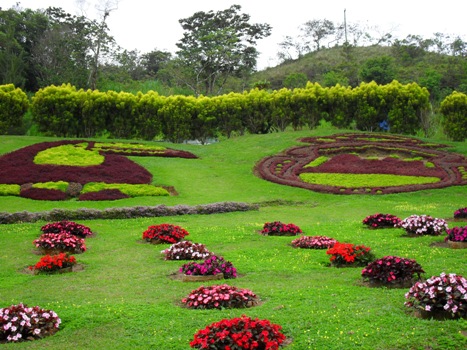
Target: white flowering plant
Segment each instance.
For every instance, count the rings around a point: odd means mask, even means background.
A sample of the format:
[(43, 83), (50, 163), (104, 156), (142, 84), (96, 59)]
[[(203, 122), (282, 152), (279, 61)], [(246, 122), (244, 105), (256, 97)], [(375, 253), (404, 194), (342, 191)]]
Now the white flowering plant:
[(194, 243), (190, 241), (182, 241), (173, 244), (168, 248), (162, 251), (165, 260), (200, 260), (205, 259), (214, 254), (206, 248), (204, 244), (198, 243)]
[(440, 235), (448, 229), (448, 224), (444, 219), (434, 218), (428, 215), (411, 215), (400, 222), (399, 227), (404, 229), (408, 235), (422, 236), (423, 235), (433, 235), (435, 236)]

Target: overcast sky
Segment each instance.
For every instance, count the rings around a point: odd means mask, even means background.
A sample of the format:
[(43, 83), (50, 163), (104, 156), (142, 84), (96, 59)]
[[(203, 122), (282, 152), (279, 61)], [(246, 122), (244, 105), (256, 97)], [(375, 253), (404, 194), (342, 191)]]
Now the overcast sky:
[[(272, 36), (258, 41), (257, 49), (260, 53), (258, 60), (258, 70), (277, 65), (276, 53), (279, 49), (278, 44), (287, 35), (297, 37), (299, 33), (298, 27), (309, 20), (320, 19), (327, 19), (337, 24), (344, 22), (344, 9), (348, 24), (358, 24), (378, 27), (381, 32), (390, 32), (397, 38), (403, 39), (409, 34), (419, 35), (425, 38), (430, 38), (437, 32), (462, 38), (467, 42), (467, 29), (466, 22), (467, 0), (452, 0), (448, 2), (433, 2), (414, 0), (373, 1), (359, 0), (337, 0), (327, 1), (297, 0), (277, 1), (243, 0), (167, 0), (163, 1), (139, 0), (119, 0), (118, 7), (108, 18), (108, 26), (118, 45), (128, 50), (138, 49), (142, 54), (156, 49), (173, 52), (177, 49), (175, 45), (184, 35), (178, 19), (189, 17), (199, 11), (217, 11), (226, 9), (235, 3), (242, 6), (241, 12), (251, 15), (251, 23), (269, 23), (272, 27)], [(3, 9), (8, 9), (20, 1), (21, 8), (44, 9), (50, 6), (60, 7), (72, 14), (81, 14), (76, 0), (1, 0), (0, 5)], [(96, 18), (94, 6), (100, 0), (87, 0), (89, 5), (86, 14), (90, 18)]]

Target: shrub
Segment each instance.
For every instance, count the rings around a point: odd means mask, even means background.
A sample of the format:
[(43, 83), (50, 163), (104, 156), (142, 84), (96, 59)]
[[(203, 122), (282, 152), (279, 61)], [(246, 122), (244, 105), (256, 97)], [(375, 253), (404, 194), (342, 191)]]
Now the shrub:
[(8, 84), (4, 85), (0, 85), (0, 134), (6, 134), (10, 128), (21, 126), (22, 118), (27, 111), (29, 106), (29, 101), (27, 95), (19, 88), (15, 88), (14, 84)]
[(47, 224), (41, 227), (41, 231), (44, 233), (58, 233), (65, 232), (74, 235), (78, 237), (84, 238), (94, 235), (90, 228), (84, 225), (76, 223), (77, 222), (63, 220), (63, 221), (56, 222)]
[(39, 239), (34, 240), (33, 243), (35, 246), (43, 250), (55, 250), (64, 252), (77, 253), (81, 253), (87, 250), (86, 249), (84, 239), (75, 236), (69, 233), (63, 232), (59, 233), (45, 233), (40, 236)]
[(231, 262), (225, 261), (223, 257), (214, 255), (207, 258), (203, 263), (190, 262), (184, 265), (180, 268), (180, 272), (186, 275), (201, 276), (223, 274), (225, 279), (236, 278), (237, 276), (237, 271)]
[(433, 276), (424, 282), (416, 282), (405, 295), (406, 300), (405, 306), (433, 313), (441, 311), (449, 313), (453, 317), (467, 317), (467, 280), (462, 276), (452, 273), (447, 275), (443, 272), (438, 276)]
[(189, 234), (186, 230), (179, 226), (174, 225), (170, 224), (161, 224), (155, 225), (150, 226), (144, 231), (142, 236), (145, 241), (156, 243), (175, 243), (180, 241)]
[(169, 194), (167, 190), (161, 187), (157, 187), (152, 185), (144, 184), (118, 184), (114, 183), (112, 184), (100, 182), (90, 182), (85, 185), (82, 190), (82, 195), (91, 192), (97, 192), (105, 190), (118, 190), (126, 195), (130, 197), (147, 196), (168, 196)]
[(364, 266), (373, 260), (374, 260), (374, 256), (370, 248), (363, 245), (358, 245), (346, 243), (342, 243), (336, 242), (334, 246), (326, 251), (326, 254), (331, 255), (330, 259), (331, 265), (339, 267), (342, 266)]
[(298, 226), (297, 226), (291, 223), (287, 224), (285, 224), (279, 221), (276, 221), (272, 222), (267, 222), (263, 225), (263, 229), (259, 232), (264, 235), (287, 236), (297, 235), (303, 232), (302, 231)]
[(66, 200), (67, 196), (65, 192), (56, 189), (36, 188), (30, 188), (21, 191), (20, 194), (21, 197), (37, 200)]
[(276, 324), (272, 324), (268, 319), (262, 320), (257, 318), (253, 319), (243, 314), (240, 318), (226, 319), (211, 324), (204, 329), (200, 330), (194, 335), (194, 339), (190, 343), (191, 348), (204, 349), (267, 349), (271, 350), (279, 348), (286, 338), (281, 331), (282, 327)]
[(454, 218), (467, 218), (467, 207), (465, 208), (461, 208), (455, 211), (454, 214)]
[(70, 197), (78, 197), (83, 187), (80, 183), (72, 182), (70, 182), (65, 192)]
[(377, 213), (366, 217), (362, 222), (365, 226), (366, 225), (370, 228), (376, 229), (381, 228), (385, 228), (398, 227), (401, 221), (401, 219), (394, 215), (390, 214), (385, 214)]
[(17, 184), (0, 184), (0, 196), (17, 196), (19, 195), (21, 190), (21, 186)]
[(63, 268), (71, 267), (76, 265), (76, 260), (74, 256), (71, 256), (65, 253), (60, 253), (56, 255), (46, 255), (41, 258), (35, 265), (29, 267), (30, 270), (41, 272), (48, 273), (54, 272)]
[(187, 307), (193, 309), (207, 309), (240, 308), (245, 308), (253, 306), (259, 301), (255, 293), (247, 289), (240, 289), (236, 287), (224, 284), (222, 285), (215, 285), (207, 287), (202, 286), (192, 291), (187, 298), (182, 299), (182, 303)]
[(90, 200), (92, 201), (107, 200), (116, 200), (121, 199), (130, 198), (129, 196), (121, 192), (120, 190), (116, 189), (105, 189), (100, 191), (94, 192), (90, 192), (84, 193), (79, 196), (78, 200), (82, 201), (86, 201)]
[(403, 258), (395, 256), (387, 256), (374, 261), (367, 265), (362, 271), (362, 276), (365, 281), (376, 282), (384, 284), (398, 284), (412, 281), (415, 274), (420, 280), (420, 275), (425, 272), (419, 264), (415, 260)]
[(58, 331), (61, 320), (54, 311), (43, 309), (38, 306), (30, 307), (22, 303), (17, 305), (12, 305), (9, 307), (0, 309), (0, 343), (4, 341), (9, 342), (17, 342), (29, 340), (34, 340), (43, 338), (47, 336), (52, 335)]
[(404, 229), (408, 235), (439, 235), (448, 229), (448, 226), (445, 220), (432, 217), (428, 215), (412, 215), (402, 220), (399, 226)]
[(292, 246), (299, 248), (320, 249), (324, 249), (331, 248), (337, 241), (334, 239), (329, 237), (323, 236), (303, 236), (301, 237), (296, 239), (291, 242)]
[(451, 229), (446, 229), (447, 236), (445, 237), (445, 241), (463, 242), (467, 242), (467, 226), (463, 226), (465, 227), (455, 227)]
[(196, 243), (189, 241), (182, 241), (173, 244), (169, 248), (162, 251), (165, 256), (165, 260), (198, 260), (205, 259), (213, 254), (206, 248), (204, 244)]

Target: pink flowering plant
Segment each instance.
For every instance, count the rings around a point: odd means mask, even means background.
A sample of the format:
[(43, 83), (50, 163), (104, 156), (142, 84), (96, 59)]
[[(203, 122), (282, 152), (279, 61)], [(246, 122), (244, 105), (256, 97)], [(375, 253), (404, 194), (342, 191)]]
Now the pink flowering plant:
[(361, 274), (364, 281), (389, 285), (400, 284), (407, 282), (411, 282), (416, 276), (419, 281), (421, 277), (421, 274), (425, 272), (420, 265), (415, 260), (394, 256), (386, 256), (370, 263), (363, 269)]
[(182, 303), (187, 307), (193, 309), (212, 309), (235, 308), (245, 308), (255, 306), (258, 302), (258, 296), (250, 290), (246, 289), (242, 289), (224, 284), (221, 285), (215, 285), (207, 287), (202, 286), (192, 291), (186, 298), (182, 299)]
[(241, 317), (230, 319), (222, 319), (221, 321), (212, 323), (204, 329), (200, 330), (194, 335), (194, 339), (190, 343), (190, 347), (198, 349), (247, 350), (251, 349), (266, 350), (277, 350), (283, 344), (286, 339), (285, 335), (281, 331), (282, 327), (276, 324), (272, 324), (268, 319), (262, 320), (257, 318), (253, 319), (247, 316), (243, 315)]
[(399, 226), (405, 230), (408, 235), (422, 236), (423, 235), (432, 235), (436, 236), (441, 234), (447, 230), (448, 226), (446, 221), (442, 219), (432, 217), (428, 215), (412, 215), (402, 220)]
[(276, 221), (272, 222), (267, 222), (263, 225), (263, 229), (260, 232), (261, 234), (269, 236), (273, 235), (276, 236), (293, 236), (302, 233), (302, 231), (299, 227), (294, 224), (290, 223), (289, 224), (285, 224), (279, 221)]
[(63, 221), (57, 222), (47, 224), (41, 227), (41, 231), (44, 233), (57, 233), (66, 232), (74, 235), (78, 237), (85, 238), (89, 237), (93, 235), (93, 233), (90, 228), (84, 225), (71, 221), (67, 221)]
[(86, 247), (84, 239), (69, 233), (63, 232), (59, 233), (46, 233), (42, 234), (39, 238), (33, 241), (33, 244), (38, 248), (46, 251), (48, 250), (66, 252), (74, 253), (78, 254), (86, 251)]
[(189, 241), (182, 241), (173, 244), (168, 248), (162, 251), (165, 260), (200, 260), (205, 259), (213, 254), (206, 248), (204, 244), (196, 243)]
[(449, 229), (446, 230), (447, 237), (446, 235), (445, 240), (445, 241), (460, 242), (467, 242), (467, 226), (463, 226), (465, 227), (456, 227)]
[(326, 236), (303, 236), (296, 239), (291, 242), (292, 246), (297, 248), (318, 249), (324, 249), (331, 248), (338, 241), (334, 239)]
[(377, 213), (366, 217), (362, 222), (365, 225), (372, 229), (389, 228), (399, 227), (397, 226), (401, 223), (401, 219), (394, 215), (390, 214), (387, 214)]
[(461, 208), (457, 209), (454, 213), (454, 218), (458, 219), (467, 218), (467, 207), (463, 208)]
[(443, 272), (438, 276), (433, 276), (424, 282), (416, 282), (405, 295), (406, 300), (405, 306), (433, 313), (440, 312), (448, 313), (453, 318), (467, 318), (467, 280), (463, 276), (452, 273), (448, 274)]
[(203, 276), (212, 275), (223, 274), (225, 279), (237, 278), (237, 271), (231, 262), (225, 260), (222, 256), (212, 255), (201, 263), (191, 262), (185, 264), (180, 268), (180, 272), (186, 275), (195, 276)]
[(186, 230), (179, 226), (170, 224), (159, 224), (150, 226), (144, 231), (142, 236), (143, 240), (153, 243), (170, 243), (172, 244), (180, 241), (189, 234)]
[(17, 342), (34, 340), (43, 338), (47, 336), (52, 335), (58, 331), (61, 321), (57, 314), (53, 311), (40, 308), (39, 306), (29, 307), (23, 303), (16, 305), (12, 305), (5, 308), (0, 308), (0, 343), (5, 342)]

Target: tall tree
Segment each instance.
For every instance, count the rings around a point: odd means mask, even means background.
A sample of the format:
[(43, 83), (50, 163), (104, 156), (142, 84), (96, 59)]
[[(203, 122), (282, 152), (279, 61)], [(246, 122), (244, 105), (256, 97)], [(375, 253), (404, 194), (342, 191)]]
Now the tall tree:
[(183, 37), (177, 44), (179, 51), (177, 52), (180, 71), (190, 72), (189, 76), (185, 75), (185, 83), (192, 88), (196, 95), (202, 93), (208, 95), (213, 94), (215, 89), (220, 92), (228, 77), (247, 75), (255, 69), (258, 55), (255, 45), (257, 40), (269, 36), (272, 28), (269, 24), (250, 24), (250, 15), (240, 13), (241, 5), (233, 5), (229, 8), (222, 11), (197, 12), (190, 17), (178, 20), (185, 31)]
[(321, 20), (312, 20), (308, 21), (302, 25), (301, 29), (304, 33), (306, 37), (311, 39), (315, 46), (317, 51), (319, 51), (321, 47), (321, 43), (323, 39), (335, 33), (336, 29), (334, 23), (326, 19)]

